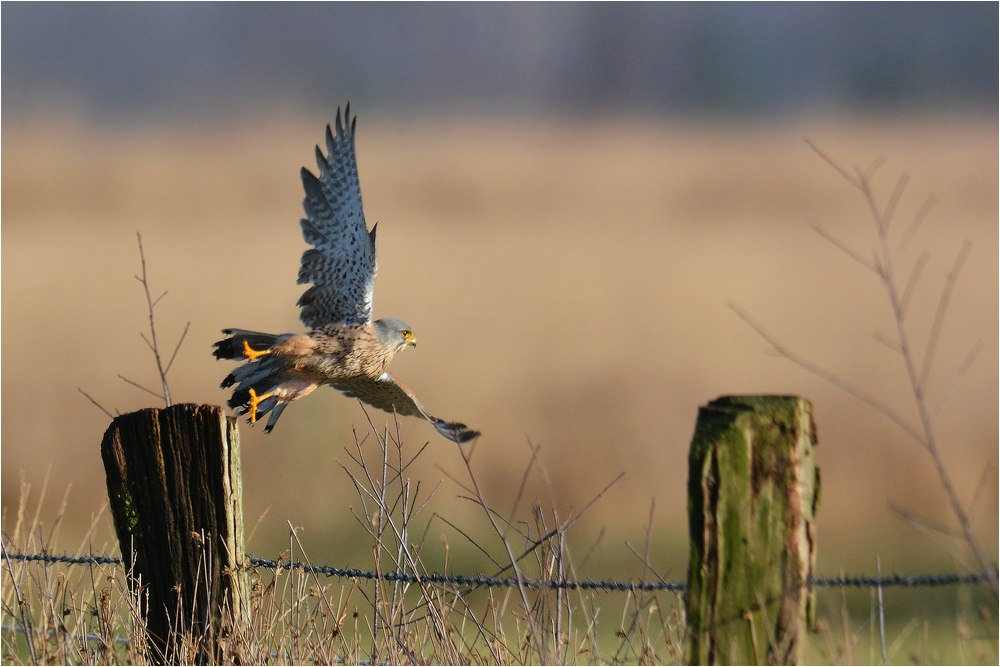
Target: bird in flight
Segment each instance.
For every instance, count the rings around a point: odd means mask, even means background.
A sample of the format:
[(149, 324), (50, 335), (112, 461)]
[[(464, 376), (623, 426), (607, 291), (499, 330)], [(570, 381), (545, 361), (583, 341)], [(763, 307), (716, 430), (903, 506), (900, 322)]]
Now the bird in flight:
[(395, 317), (372, 320), (374, 283), (376, 274), (376, 226), (369, 231), (363, 213), (355, 149), (356, 116), (351, 118), (348, 104), (342, 122), (338, 107), (334, 132), (326, 128), (327, 156), (316, 146), (318, 177), (303, 167), (301, 173), (305, 194), (303, 205), (306, 217), (300, 221), (304, 239), (312, 247), (303, 253), (297, 283), (312, 284), (299, 298), (300, 318), (312, 331), (275, 335), (239, 329), (224, 329), (225, 338), (213, 345), (215, 358), (245, 361), (223, 380), (221, 388), (235, 387), (228, 405), (253, 423), (269, 414), (264, 432), (269, 433), (288, 404), (313, 392), (319, 385), (328, 384), (349, 396), (386, 411), (427, 420), (447, 439), (463, 444), (480, 434), (462, 423), (445, 421), (429, 414), (410, 389), (386, 369), (394, 355), (407, 346), (417, 346), (412, 327)]

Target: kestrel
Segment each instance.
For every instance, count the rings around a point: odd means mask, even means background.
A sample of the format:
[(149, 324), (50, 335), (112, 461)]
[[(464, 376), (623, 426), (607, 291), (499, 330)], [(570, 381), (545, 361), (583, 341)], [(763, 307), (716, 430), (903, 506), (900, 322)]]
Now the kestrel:
[(386, 369), (394, 355), (407, 346), (417, 346), (411, 326), (396, 318), (372, 319), (374, 282), (376, 274), (375, 226), (369, 231), (364, 218), (355, 151), (355, 120), (346, 106), (343, 122), (338, 108), (334, 134), (328, 124), (326, 131), (327, 156), (316, 146), (319, 177), (303, 167), (301, 173), (305, 194), (303, 205), (306, 217), (300, 221), (304, 239), (312, 247), (303, 254), (297, 283), (312, 284), (299, 298), (300, 320), (312, 330), (307, 333), (268, 334), (238, 329), (224, 329), (225, 339), (214, 344), (215, 358), (246, 360), (222, 381), (223, 389), (236, 385), (228, 405), (253, 423), (270, 412), (264, 432), (270, 433), (286, 406), (324, 384), (385, 411), (426, 419), (447, 439), (463, 444), (480, 434), (464, 424), (444, 421), (429, 414), (407, 387)]

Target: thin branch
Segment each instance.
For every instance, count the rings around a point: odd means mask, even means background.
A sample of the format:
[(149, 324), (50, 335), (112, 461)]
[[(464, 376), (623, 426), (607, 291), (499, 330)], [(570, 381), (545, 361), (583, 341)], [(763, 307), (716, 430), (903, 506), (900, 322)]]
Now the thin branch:
[(641, 554), (630, 542), (625, 541), (625, 545), (639, 561), (643, 563), (644, 569), (644, 573), (641, 579), (643, 581), (647, 580), (645, 573), (647, 571), (657, 578), (660, 582), (665, 583), (667, 580), (661, 575), (657, 571), (653, 566), (650, 561), (648, 554)]
[(968, 514), (970, 519), (976, 510), (980, 500), (983, 496), (988, 480), (992, 473), (992, 466), (987, 465), (982, 472), (971, 502), (968, 509)]
[(415, 455), (411, 457), (409, 461), (401, 466), (401, 470), (399, 472), (400, 477), (410, 466), (422, 453), (428, 446), (430, 442), (425, 442), (423, 446), (419, 449)]
[(164, 372), (164, 374), (168, 373), (185, 338), (190, 326), (191, 322), (188, 321), (171, 357)]
[[(567, 530), (579, 520), (588, 509), (619, 481), (624, 477), (625, 473), (623, 472), (617, 476), (608, 484), (584, 506), (576, 516), (570, 519), (564, 524), (558, 528), (550, 531), (545, 535), (534, 541), (516, 560), (518, 562), (530, 554), (548, 539), (554, 536), (557, 532)], [(493, 577), (498, 577), (512, 566), (508, 565), (493, 575)], [(506, 521), (503, 517), (499, 517), (503, 520)]]
[(154, 354), (156, 353), (156, 349), (154, 346), (145, 335), (143, 332), (140, 332), (140, 336), (142, 340), (146, 343), (150, 350), (154, 352)]
[(474, 489), (480, 505), (484, 509), (487, 518), (500, 538), (503, 546), (506, 551), (518, 584), (518, 589), (531, 630), (532, 639), (534, 643), (542, 662), (546, 662), (547, 652), (541, 638), (541, 631), (534, 616), (530, 613), (532, 606), (528, 598), (526, 589), (523, 582), (523, 576), (515, 558), (513, 551), (505, 537), (505, 531), (501, 530), (489, 508), (477, 479), (473, 472), (469, 455), (458, 445), (458, 450), (468, 472), (470, 481)]
[(976, 572), (977, 568), (954, 547), (941, 538), (942, 531), (937, 528), (926, 523), (917, 517), (900, 511), (901, 516), (913, 526), (941, 548), (948, 553), (960, 564), (972, 572)]
[[(900, 344), (914, 399), (921, 420), (923, 440), (937, 470), (940, 482), (965, 536), (968, 546), (972, 549), (985, 580), (995, 599), (1000, 598), (1000, 585), (997, 574), (977, 537), (953, 486), (938, 447), (933, 417), (927, 405), (925, 394), (926, 374), (933, 358), (933, 348), (936, 343), (936, 334), (932, 332), (933, 343), (929, 343), (923, 371), (918, 374), (906, 324), (900, 316), (900, 300), (893, 267), (893, 258), (886, 234), (882, 233), (882, 225), (870, 185), (866, 180), (863, 184), (863, 191), (876, 225), (885, 271), (885, 285), (896, 320)], [(950, 293), (971, 244), (967, 241), (952, 270), (940, 302), (934, 325), (938, 330), (943, 319)]]
[(844, 252), (846, 254), (866, 268), (877, 274), (881, 274), (879, 268), (873, 263), (852, 249), (844, 243), (831, 235), (821, 227), (814, 223), (810, 223), (810, 227), (828, 241)]
[(961, 379), (972, 365), (984, 346), (983, 340), (981, 340), (976, 343), (956, 370), (940, 396), (932, 412), (932, 423), (936, 421)]
[(887, 234), (896, 207), (904, 191), (910, 177), (904, 172), (897, 181), (897, 184), (890, 196), (881, 218), (882, 221), (880, 230), (881, 234)]
[(124, 381), (162, 400), (165, 397), (149, 389), (119, 374), (118, 373), (118, 377)]
[(909, 303), (915, 291), (916, 284), (929, 258), (929, 254), (926, 251), (921, 253), (918, 257), (910, 274), (900, 300), (899, 313), (899, 318), (904, 319), (908, 310)]
[(598, 535), (578, 565), (574, 565), (574, 569), (581, 572), (586, 566), (589, 560), (605, 536), (605, 530), (602, 526)]
[(884, 282), (887, 278), (886, 269), (881, 260), (878, 252), (876, 248), (871, 248), (872, 258), (872, 262), (876, 269), (876, 273)]
[(883, 344), (891, 350), (897, 353), (902, 353), (902, 350), (898, 342), (894, 341), (884, 334), (876, 331), (872, 334), (874, 339)]
[(809, 138), (803, 139), (807, 145), (825, 161), (839, 173), (843, 178), (856, 187), (860, 187), (859, 183), (855, 177), (838, 163)]
[(903, 253), (910, 243), (936, 201), (933, 195), (927, 197), (915, 215), (913, 220), (899, 241), (893, 255), (898, 256)]
[(168, 408), (171, 404), (169, 390), (158, 349), (155, 327), (154, 310), (155, 303), (152, 299), (149, 288), (147, 276), (146, 265), (141, 238), (141, 234), (137, 231), (137, 237), (140, 254), (142, 271), (142, 277), (140, 280), (143, 286), (147, 301), (150, 324), (152, 342), (147, 341), (153, 351), (157, 367), (163, 387), (163, 394), (161, 397), (165, 402)]
[(934, 521), (921, 517), (915, 513), (901, 507), (890, 501), (887, 505), (890, 510), (901, 518), (914, 525), (919, 524), (926, 529), (951, 538), (960, 539), (964, 539), (961, 531)]
[(903, 295), (899, 300), (899, 319), (906, 320), (906, 313), (909, 309), (910, 303), (917, 286), (917, 281), (923, 271), (928, 259), (930, 259), (930, 255), (926, 251), (921, 253), (910, 272), (910, 276), (906, 282), (906, 287), (903, 288)]
[[(498, 511), (491, 508), (485, 508), (490, 512), (510, 530), (512, 530), (524, 539), (527, 545), (532, 539), (530, 535), (531, 529), (530, 524), (524, 520), (513, 522), (509, 520)], [(480, 505), (479, 499), (471, 495), (464, 495), (458, 494), (456, 498), (474, 503), (476, 506)], [(529, 551), (537, 547), (545, 540), (553, 536), (555, 532), (555, 530), (536, 541)], [(518, 527), (519, 524), (524, 524), (527, 528), (527, 532)]]
[[(921, 422), (922, 434), (907, 425), (878, 403), (871, 400), (865, 401), (882, 411), (925, 447), (936, 467), (939, 479), (968, 544), (978, 562), (979, 568), (995, 599), (1000, 597), (1000, 585), (997, 574), (978, 539), (952, 484), (939, 450), (934, 425), (935, 416), (928, 408), (925, 397), (926, 383), (940, 331), (951, 293), (971, 245), (966, 241), (948, 277), (932, 326), (922, 368), (918, 372), (906, 324), (901, 314), (905, 312), (894, 274), (894, 254), (890, 248), (886, 228), (886, 217), (895, 208), (887, 206), (881, 214), (871, 187), (871, 178), (882, 161), (878, 161), (866, 172), (856, 169), (857, 179), (848, 175), (844, 169), (811, 142), (811, 147), (838, 172), (862, 192), (875, 226), (880, 248), (880, 257), (876, 257), (875, 264), (881, 268), (881, 274), (897, 324), (900, 348)], [(784, 351), (784, 355), (808, 369), (832, 381), (838, 380), (816, 366)], [(778, 350), (783, 350), (762, 328), (752, 323), (744, 316), (747, 321)], [(925, 205), (905, 237), (907, 244), (912, 236), (911, 231), (923, 216)], [(861, 397), (867, 396), (849, 385), (836, 381), (838, 385)]]
[(169, 290), (165, 290), (159, 297), (152, 302), (152, 306), (156, 306), (167, 294)]
[(461, 535), (472, 545), (481, 552), (497, 567), (503, 567), (500, 563), (496, 561), (484, 547), (480, 545), (468, 534), (456, 525), (439, 514), (435, 512), (434, 516), (443, 522)]
[(92, 403), (109, 417), (109, 418), (114, 419), (114, 416), (107, 410), (102, 406), (93, 398), (88, 394), (78, 387), (78, 391), (88, 399)]
[(870, 183), (876, 173), (885, 163), (885, 159), (881, 157), (877, 157), (869, 167), (868, 170), (862, 173), (859, 169), (858, 172), (862, 179), (864, 184)]
[(947, 277), (932, 325), (919, 378), (919, 383), (922, 388), (926, 388), (926, 383), (934, 357), (938, 340), (950, 300), (952, 292), (957, 281), (965, 261), (970, 253), (972, 245), (970, 241), (966, 239)]
[(908, 435), (923, 446), (927, 446), (926, 440), (920, 433), (889, 408), (875, 398), (817, 365), (792, 352), (734, 303), (729, 301), (727, 305), (765, 340), (769, 343), (776, 353), (812, 373), (860, 399), (886, 416), (894, 422)]
[(172, 403), (169, 387), (166, 376), (186, 336), (190, 322), (186, 326), (175, 348), (168, 364), (164, 367), (158, 345), (154, 314), (155, 306), (168, 294), (167, 290), (154, 300), (151, 295), (141, 235), (137, 230), (137, 240), (139, 248), (141, 264), (141, 276), (135, 275), (136, 280), (141, 283), (146, 297), (150, 327), (150, 338), (146, 337), (144, 333), (139, 334), (153, 353), (163, 389), (163, 394), (159, 395), (154, 392), (149, 392), (165, 401), (168, 408)]
[(531, 457), (525, 468), (518, 490), (511, 508), (508, 514), (511, 518), (515, 517), (519, 506), (524, 494), (530, 474), (535, 465), (538, 461), (538, 452), (540, 448), (535, 447), (526, 433), (524, 433), (526, 442), (531, 453)]

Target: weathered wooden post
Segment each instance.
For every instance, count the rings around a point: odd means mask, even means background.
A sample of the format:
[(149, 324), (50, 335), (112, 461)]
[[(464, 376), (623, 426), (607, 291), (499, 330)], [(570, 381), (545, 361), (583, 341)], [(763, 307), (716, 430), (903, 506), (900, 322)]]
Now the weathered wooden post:
[(134, 566), (129, 583), (142, 606), (155, 653), (150, 658), (168, 663), (181, 647), (176, 643), (184, 634), (196, 640), (197, 654), (189, 657), (201, 664), (220, 661), (225, 650), (239, 650), (232, 645), (234, 632), (242, 627), (249, 595), (245, 568), (239, 440), (235, 419), (227, 418), (219, 407), (184, 404), (162, 409), (147, 409), (117, 417), (106, 431), (102, 444), (110, 505), (125, 567)]
[(813, 573), (815, 550), (815, 514), (819, 499), (819, 471), (814, 462), (815, 430), (811, 402), (797, 397), (774, 396), (721, 397), (700, 409), (689, 457), (688, 495), (691, 548), (686, 607), (688, 635), (684, 654), (686, 664), (797, 664), (802, 638), (812, 618), (814, 600), (808, 580)]

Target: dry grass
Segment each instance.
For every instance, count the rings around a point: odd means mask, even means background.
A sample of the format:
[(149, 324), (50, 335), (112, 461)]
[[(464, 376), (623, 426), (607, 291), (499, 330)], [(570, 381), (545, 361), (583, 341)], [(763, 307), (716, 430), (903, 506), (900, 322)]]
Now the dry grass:
[[(430, 494), (408, 476), (408, 469), (427, 449), (405, 454), (397, 432), (373, 432), (356, 441), (344, 470), (360, 500), (354, 516), (368, 535), (375, 572), (417, 575), (415, 583), (365, 578), (335, 580), (308, 571), (248, 567), (251, 593), (244, 620), (232, 623), (223, 610), (224, 645), (217, 657), (225, 664), (381, 663), (386, 664), (675, 664), (682, 648), (683, 620), (679, 599), (674, 593), (636, 592), (614, 595), (596, 591), (572, 591), (530, 586), (531, 581), (576, 578), (577, 566), (567, 545), (567, 532), (580, 517), (576, 515), (560, 520), (558, 513), (534, 502), (535, 525), (527, 527), (509, 520), (526, 501), (517, 490), (509, 516), (486, 503), (477, 480), (472, 452), (463, 455), (467, 476), (451, 480), (496, 528), (493, 544), (470, 542), (494, 563), (496, 576), (516, 578), (522, 585), (502, 588), (435, 583), (423, 579), (431, 573), (450, 574), (448, 560), (442, 568), (423, 562), (423, 548), (433, 524), (453, 524), (442, 515), (428, 510)], [(72, 567), (5, 560), (1, 569), (4, 577), (2, 651), (5, 662), (39, 664), (147, 664), (155, 649), (139, 618), (144, 600), (126, 569), (118, 565)], [(5, 534), (5, 550), (31, 554), (56, 548), (36, 518), (26, 518), (29, 490), (24, 487), (17, 517)], [(161, 660), (166, 664), (203, 664), (212, 654), (203, 636), (178, 631)], [(287, 549), (279, 559), (285, 563), (310, 560), (291, 524)], [(535, 457), (530, 457), (523, 478), (546, 475)], [(76, 553), (88, 553), (94, 546), (86, 543)]]
[[(939, 344), (939, 364), (954, 368), (972, 343), (982, 338), (984, 350), (938, 425), (955, 483), (985, 544), (997, 544), (997, 130), (993, 120), (941, 118), (896, 123), (819, 121), (787, 128), (724, 128), (642, 124), (464, 123), (455, 119), (399, 125), (363, 114), (359, 123), (360, 168), (369, 222), (381, 221), (376, 314), (400, 316), (415, 326), (421, 347), (394, 360), (394, 369), (433, 411), (484, 431), (477, 453), (483, 496), (501, 499), (520, 486), (526, 439), (537, 444), (550, 479), (530, 481), (524, 497), (553, 497), (550, 510), (567, 517), (621, 471), (626, 475), (575, 531), (578, 552), (602, 537), (582, 576), (640, 576), (644, 563), (621, 557), (623, 543), (643, 544), (650, 498), (657, 502), (650, 551), (661, 574), (677, 580), (686, 568), (685, 484), (687, 447), (698, 406), (723, 393), (796, 393), (816, 405), (824, 481), (818, 571), (870, 571), (878, 554), (887, 572), (957, 568), (950, 557), (887, 508), (889, 501), (934, 522), (950, 521), (932, 466), (880, 415), (793, 367), (763, 354), (761, 343), (724, 305), (735, 300), (801, 351), (909, 415), (904, 376), (872, 333), (891, 330), (892, 315), (868, 278), (807, 226), (812, 221), (857, 248), (870, 246), (867, 213), (800, 140), (806, 134), (846, 161), (867, 164), (880, 155), (911, 174), (910, 192), (935, 195), (939, 202), (917, 242), (932, 252), (910, 316), (912, 327), (928, 327), (942, 277), (966, 237), (974, 244)], [(294, 277), (301, 251), (298, 167), (309, 164), (324, 119), (291, 118), (216, 127), (91, 128), (49, 119), (3, 128), (3, 508), (18, 507), (18, 475), (72, 490), (61, 526), (64, 544), (82, 543), (106, 494), (97, 451), (107, 418), (76, 391), (80, 386), (108, 408), (124, 412), (146, 406), (150, 397), (117, 379), (117, 373), (155, 387), (158, 378), (138, 333), (146, 327), (134, 231), (142, 231), (153, 290), (170, 289), (158, 308), (159, 331), (170, 346), (190, 319), (192, 328), (170, 374), (175, 402), (222, 403), (218, 382), (227, 370), (208, 355), (223, 326), (298, 331)], [(289, 409), (273, 435), (244, 429), (244, 470), (248, 521), (265, 514), (248, 549), (264, 556), (282, 551), (290, 519), (312, 556), (321, 561), (366, 568), (373, 552), (344, 509), (358, 501), (336, 465), (364, 416), (354, 402), (319, 392)], [(421, 422), (403, 422), (402, 439), (431, 443), (411, 472), (426, 483), (465, 469), (461, 457)], [(485, 560), (447, 528), (435, 525), (423, 554), (427, 562), (440, 563), (449, 549), (453, 569), (474, 572)], [(455, 505), (451, 521), (479, 526), (475, 541), (487, 539), (490, 529), (471, 503)], [(898, 213), (910, 217), (921, 201), (915, 194)], [(938, 390), (949, 378), (943, 373), (929, 381)], [(526, 507), (515, 520), (534, 520)]]
[[(683, 608), (678, 597), (669, 593), (569, 591), (517, 587), (495, 588), (363, 579), (334, 579), (297, 569), (291, 571), (249, 567), (251, 594), (245, 622), (229, 628), (220, 660), (224, 664), (545, 664), (677, 664), (683, 651)], [(427, 544), (441, 524), (449, 524), (454, 503), (434, 512), (436, 495), (453, 493), (478, 511), (478, 522), (496, 525), (492, 539), (476, 543), (469, 525), (455, 529), (487, 557), (495, 569), (489, 573), (525, 580), (582, 579), (591, 553), (575, 554), (569, 545), (580, 515), (562, 517), (548, 504), (523, 497), (524, 483), (499, 500), (506, 511), (482, 498), (475, 450), (464, 455), (465, 473), (448, 478), (442, 488), (428, 489), (407, 474), (415, 461), (429, 452), (401, 446), (398, 430), (356, 436), (341, 477), (352, 482), (357, 495), (354, 515), (366, 536), (374, 571), (425, 575), (453, 572), (449, 559), (425, 558)], [(7, 664), (149, 664), (151, 642), (138, 618), (143, 599), (132, 592), (127, 571), (120, 566), (70, 566), (4, 561), (0, 567), (4, 629), (0, 634), (1, 659)], [(949, 620), (929, 611), (924, 590), (922, 610), (911, 607), (887, 629), (889, 663), (934, 663), (991, 664), (997, 656), (995, 621), (973, 588), (959, 589), (959, 605)], [(804, 649), (803, 663), (874, 664), (880, 645), (873, 592), (824, 590), (819, 592), (819, 622)], [(5, 516), (4, 548), (22, 552), (59, 551), (60, 513), (47, 530), (39, 518), (44, 502), (25, 485), (15, 518)], [(204, 637), (179, 632), (165, 664), (204, 664)], [(302, 528), (290, 526), (281, 562), (311, 561), (299, 537)], [(95, 539), (104, 530), (98, 521), (86, 542), (70, 554), (116, 552)], [(525, 481), (549, 476), (535, 456), (529, 455), (522, 474)], [(643, 581), (657, 580), (656, 565), (648, 560), (652, 507), (646, 537)], [(529, 505), (535, 521), (530, 525), (509, 520), (523, 503)], [(869, 598), (868, 609), (855, 609), (862, 598)], [(601, 505), (604, 493), (583, 514)]]

